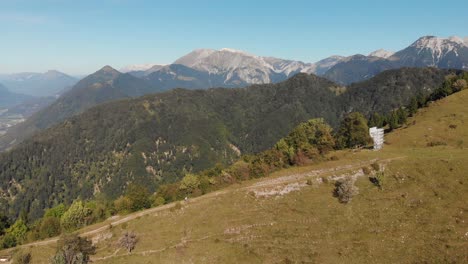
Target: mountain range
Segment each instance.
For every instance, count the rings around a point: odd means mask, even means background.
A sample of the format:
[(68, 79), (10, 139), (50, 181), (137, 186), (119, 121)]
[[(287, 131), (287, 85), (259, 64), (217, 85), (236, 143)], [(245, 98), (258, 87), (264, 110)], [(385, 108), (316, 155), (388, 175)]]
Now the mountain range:
[(0, 75), (0, 82), (13, 92), (39, 97), (55, 96), (72, 87), (78, 80), (75, 78), (64, 73), (55, 70), (51, 70), (44, 73), (36, 73), (28, 72), (24, 73), (6, 74)]
[[(254, 84), (274, 83), (282, 81), (300, 72), (311, 73), (322, 76), (340, 84), (348, 84), (365, 80), (385, 70), (403, 67), (428, 67), (468, 69), (468, 37), (463, 38), (454, 36), (446, 38), (431, 36), (423, 36), (409, 46), (397, 52), (392, 52), (380, 49), (365, 55), (358, 54), (350, 56), (332, 56), (314, 63), (310, 63), (271, 57), (263, 57), (238, 50), (226, 48), (220, 50), (208, 49), (201, 49), (195, 50), (168, 65), (146, 64), (131, 65), (124, 67), (121, 71), (135, 76), (144, 79), (160, 90), (165, 90), (175, 88), (184, 88), (191, 89), (221, 87), (242, 87)], [(53, 96), (61, 94), (78, 82), (76, 78), (54, 70), (43, 73), (21, 73), (5, 75), (0, 75), (0, 83), (4, 84), (11, 92), (35, 96)]]
[[(423, 36), (406, 48), (397, 52), (392, 52), (380, 49), (365, 55), (358, 54), (346, 57), (342, 56), (331, 56), (315, 63), (307, 63), (299, 61), (287, 60), (277, 58), (257, 56), (243, 51), (225, 48), (220, 50), (206, 49), (198, 49), (178, 59), (172, 65), (131, 65), (124, 68), (130, 74), (147, 79), (153, 84), (164, 89), (178, 87), (191, 89), (217, 87), (240, 87), (252, 84), (274, 83), (282, 81), (300, 72), (311, 73), (322, 76), (341, 84), (349, 84), (367, 79), (385, 70), (403, 67), (431, 67), (464, 69), (468, 68), (467, 38), (454, 37), (444, 38), (432, 36)], [(177, 65), (182, 65), (194, 70), (192, 71)], [(137, 71), (130, 71), (137, 68)]]
[(191, 89), (221, 87), (233, 88), (234, 87), (241, 87), (253, 84), (276, 83), (284, 80), (300, 72), (320, 74), (325, 72), (334, 65), (340, 61), (343, 57), (339, 56), (333, 56), (320, 61), (314, 64), (291, 60), (287, 60), (271, 57), (264, 57), (258, 56), (239, 50), (225, 48), (220, 50), (206, 49), (198, 49), (176, 60), (173, 64), (167, 65), (154, 65), (148, 64), (146, 69), (141, 65), (128, 66), (123, 69), (125, 71), (136, 68), (139, 70), (128, 72), (132, 75), (146, 79), (154, 85), (164, 89), (168, 89), (176, 87)]
[[(408, 103), (411, 97), (418, 95), (427, 95), (443, 84), (447, 75), (460, 74), (460, 71), (425, 68), (404, 68), (387, 71), (364, 82), (345, 87), (313, 74), (300, 73), (280, 83), (255, 85), (244, 88), (219, 88), (200, 90), (174, 89), (170, 91), (130, 99), (131, 95), (136, 95), (143, 91), (138, 89), (122, 90), (143, 81), (128, 74), (121, 74), (108, 66), (76, 84), (87, 88), (87, 93), (101, 89), (118, 90), (118, 94), (127, 93), (127, 99), (98, 105), (30, 137), (9, 151), (0, 154), (1, 210), (14, 217), (25, 207), (31, 220), (42, 215), (43, 209), (62, 202), (69, 203), (78, 197), (85, 199), (98, 194), (113, 198), (122, 193), (127, 183), (134, 182), (147, 186), (153, 190), (161, 183), (169, 183), (179, 179), (187, 172), (195, 172), (211, 167), (217, 163), (228, 164), (239, 158), (240, 154), (256, 153), (270, 147), (300, 123), (314, 117), (322, 117), (333, 126), (337, 126), (342, 116), (351, 111), (359, 111), (367, 115), (371, 112), (385, 112)], [(62, 113), (64, 102), (59, 100), (48, 108)], [(35, 118), (28, 120), (24, 124), (39, 119)], [(68, 95), (77, 91), (75, 87)]]
[(368, 56), (360, 55), (356, 55), (345, 58), (327, 71), (323, 76), (340, 84), (349, 84), (367, 79), (385, 70), (403, 67), (430, 67), (445, 68), (468, 69), (468, 42), (464, 39), (457, 37), (442, 38), (433, 36), (426, 36), (420, 38), (408, 47), (391, 55), (387, 52), (377, 51), (372, 53)]

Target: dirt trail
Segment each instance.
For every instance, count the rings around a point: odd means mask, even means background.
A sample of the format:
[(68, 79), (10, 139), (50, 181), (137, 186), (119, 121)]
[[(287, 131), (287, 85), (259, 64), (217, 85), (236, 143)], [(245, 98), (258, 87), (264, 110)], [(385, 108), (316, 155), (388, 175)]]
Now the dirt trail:
[[(233, 192), (238, 191), (252, 190), (260, 188), (270, 187), (284, 184), (302, 181), (312, 177), (317, 177), (334, 172), (344, 171), (358, 169), (366, 165), (370, 165), (378, 159), (373, 159), (371, 160), (363, 161), (355, 163), (327, 169), (311, 170), (307, 172), (271, 178), (265, 178), (249, 186), (237, 189), (228, 189), (217, 191), (198, 197), (189, 199), (188, 204), (195, 203), (201, 200), (206, 199)], [(134, 213), (117, 220), (105, 224), (93, 230), (85, 231), (81, 233), (82, 236), (91, 237), (94, 235), (109, 229), (110, 226), (114, 226), (122, 224), (143, 216), (155, 213), (169, 209), (174, 206), (177, 202), (172, 203), (157, 207)], [(30, 247), (47, 245), (55, 243), (58, 241), (58, 237), (22, 245), (19, 247)], [(395, 158), (377, 160), (381, 163), (387, 163), (391, 161), (404, 158), (405, 157), (397, 157)], [(188, 202), (180, 202), (184, 204)]]

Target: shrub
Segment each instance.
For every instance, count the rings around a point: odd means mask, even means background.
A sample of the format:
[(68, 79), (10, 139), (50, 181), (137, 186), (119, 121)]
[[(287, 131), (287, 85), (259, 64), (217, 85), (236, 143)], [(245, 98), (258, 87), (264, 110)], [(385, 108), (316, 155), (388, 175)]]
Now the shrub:
[(442, 146), (448, 145), (447, 144), (447, 143), (443, 141), (431, 141), (427, 143), (428, 148), (429, 147)]
[(380, 171), (380, 165), (376, 162), (375, 162), (371, 164), (372, 169), (376, 171)]
[(371, 177), (369, 177), (369, 179), (373, 184), (381, 189), (383, 188), (384, 174), (385, 173), (380, 171), (376, 173), (375, 176)]
[(299, 150), (295, 156), (294, 157), (292, 162), (293, 164), (298, 166), (302, 166), (307, 164), (309, 160), (308, 158), (302, 150)]
[(14, 247), (18, 244), (16, 239), (12, 234), (8, 233), (4, 235), (1, 241), (1, 248), (9, 248)]
[(354, 184), (354, 180), (350, 178), (346, 178), (344, 179), (338, 180), (335, 184), (334, 196), (338, 198), (339, 202), (343, 203), (347, 203), (351, 201), (354, 196), (358, 194), (358, 189)]
[(365, 175), (370, 175), (371, 173), (371, 169), (368, 167), (363, 167), (362, 170)]
[(131, 232), (127, 231), (128, 232), (125, 232), (119, 240), (118, 243), (119, 246), (125, 248), (129, 253), (134, 249), (136, 244), (138, 240), (136, 235), (132, 230)]
[(61, 231), (60, 219), (56, 217), (44, 217), (39, 226), (39, 231), (40, 237), (45, 238), (47, 238), (59, 235)]
[(61, 218), (62, 216), (67, 210), (66, 206), (62, 203), (52, 208), (46, 210), (44, 217), (52, 217)]
[(24, 252), (20, 250), (21, 251), (17, 251), (13, 256), (12, 263), (15, 264), (27, 264), (31, 263), (31, 258), (32, 260), (31, 253), (27, 252)]
[(180, 183), (179, 189), (183, 191), (187, 194), (191, 194), (194, 190), (198, 188), (200, 184), (200, 180), (198, 176), (194, 174), (189, 173), (184, 176)]
[(86, 221), (87, 217), (91, 214), (91, 210), (83, 205), (83, 202), (78, 200), (78, 201), (73, 202), (73, 203), (70, 207), (63, 215), (60, 220), (61, 224), (64, 229), (68, 231), (72, 231), (77, 229), (87, 224)]
[(32, 256), (31, 258), (31, 253), (22, 251), (23, 250), (18, 250), (13, 256), (12, 264), (29, 264), (33, 262), (31, 262)]
[(174, 206), (170, 208), (170, 211), (173, 211), (171, 212), (182, 209), (182, 204), (179, 202), (177, 202)]
[(15, 246), (24, 242), (25, 241), (28, 228), (26, 224), (22, 219), (18, 219), (15, 223), (6, 230), (6, 234), (4, 237), (4, 244), (7, 245), (11, 246)]
[(132, 184), (128, 186), (125, 197), (126, 196), (130, 200), (131, 204), (131, 210), (134, 211), (142, 210), (143, 209), (151, 207), (150, 194), (147, 188), (143, 186), (134, 184)]
[(160, 206), (165, 204), (165, 199), (163, 197), (159, 196), (155, 197), (152, 203), (152, 206), (155, 207)]
[(132, 204), (132, 203), (128, 197), (124, 196), (120, 196), (117, 200), (114, 201), (115, 210), (120, 213), (127, 213), (131, 212), (133, 207)]

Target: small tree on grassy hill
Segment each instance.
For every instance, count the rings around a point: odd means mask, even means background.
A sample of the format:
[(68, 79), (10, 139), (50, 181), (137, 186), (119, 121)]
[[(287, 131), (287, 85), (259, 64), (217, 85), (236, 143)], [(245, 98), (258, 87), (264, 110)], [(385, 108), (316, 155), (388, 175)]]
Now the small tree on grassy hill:
[(66, 234), (61, 237), (57, 244), (57, 251), (56, 255), (52, 257), (51, 262), (53, 264), (84, 264), (88, 263), (90, 259), (90, 255), (95, 254), (95, 248), (92, 243), (89, 239), (80, 237), (76, 234)]
[(130, 253), (135, 247), (138, 241), (137, 236), (134, 232), (127, 232), (129, 231), (125, 232), (119, 240), (118, 242), (119, 246), (124, 248)]

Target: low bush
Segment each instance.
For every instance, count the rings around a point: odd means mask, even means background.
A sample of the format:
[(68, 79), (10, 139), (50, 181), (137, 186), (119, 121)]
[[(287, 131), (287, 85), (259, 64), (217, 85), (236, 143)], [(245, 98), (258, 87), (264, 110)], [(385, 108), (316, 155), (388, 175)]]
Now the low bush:
[(338, 198), (339, 202), (343, 203), (347, 203), (351, 201), (353, 197), (359, 193), (358, 189), (354, 184), (354, 180), (350, 178), (346, 178), (344, 179), (338, 180), (335, 184), (334, 196)]
[(447, 145), (447, 143), (443, 141), (439, 141), (435, 140), (437, 141), (431, 141), (427, 143), (427, 147), (443, 146)]

